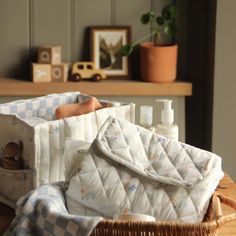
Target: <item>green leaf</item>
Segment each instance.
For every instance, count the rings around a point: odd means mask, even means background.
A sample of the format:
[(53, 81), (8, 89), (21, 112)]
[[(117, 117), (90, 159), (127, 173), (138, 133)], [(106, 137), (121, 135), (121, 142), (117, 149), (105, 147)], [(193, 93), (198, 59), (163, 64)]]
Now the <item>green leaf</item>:
[(128, 56), (132, 53), (133, 49), (133, 46), (128, 44), (124, 45), (120, 48), (119, 53), (123, 56)]
[(155, 18), (155, 13), (152, 11), (150, 11), (146, 14), (148, 14), (150, 18)]
[(150, 22), (150, 18), (148, 14), (143, 14), (141, 17), (141, 23), (144, 24), (144, 25), (149, 23)]
[(176, 17), (177, 9), (176, 11), (176, 6), (172, 4), (169, 4), (165, 6), (162, 11), (162, 15), (164, 19), (169, 20), (174, 20)]
[(156, 19), (157, 24), (160, 26), (164, 24), (165, 22), (164, 18), (160, 16), (159, 15)]
[(174, 22), (171, 22), (167, 24), (164, 28), (164, 32), (167, 36), (172, 37), (174, 37), (178, 31), (178, 27), (177, 26)]
[(140, 18), (142, 24), (148, 24), (155, 16), (154, 12), (150, 11), (146, 13), (141, 16), (141, 20)]

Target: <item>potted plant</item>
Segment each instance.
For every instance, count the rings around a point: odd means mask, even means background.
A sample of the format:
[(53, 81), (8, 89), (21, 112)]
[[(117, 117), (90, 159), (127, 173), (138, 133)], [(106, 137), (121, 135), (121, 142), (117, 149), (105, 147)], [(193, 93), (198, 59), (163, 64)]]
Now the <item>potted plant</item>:
[[(141, 22), (145, 25), (150, 24), (150, 33), (143, 38), (129, 45), (126, 45), (121, 48), (121, 55), (127, 56), (132, 53), (133, 49), (136, 45), (140, 45), (140, 69), (141, 79), (145, 81), (152, 82), (171, 82), (176, 79), (177, 57), (178, 46), (174, 43), (166, 43), (167, 37), (171, 37), (172, 41), (177, 32), (176, 17), (176, 7), (172, 4), (167, 4), (162, 10), (160, 16), (155, 16), (154, 12), (150, 11), (146, 13), (141, 16)], [(142, 42), (148, 38), (152, 40), (149, 42)]]

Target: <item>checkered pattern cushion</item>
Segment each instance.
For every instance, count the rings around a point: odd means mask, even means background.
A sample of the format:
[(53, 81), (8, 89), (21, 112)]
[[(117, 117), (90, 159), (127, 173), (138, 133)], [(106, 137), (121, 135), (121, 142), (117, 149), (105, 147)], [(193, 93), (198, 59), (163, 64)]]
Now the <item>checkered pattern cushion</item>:
[(73, 103), (82, 102), (79, 100), (85, 100), (87, 96), (79, 98), (78, 95), (81, 93), (77, 92), (70, 92), (72, 93), (53, 94), (46, 96), (25, 100), (20, 100), (0, 105), (0, 113), (5, 114), (13, 114), (17, 115), (21, 118), (24, 119), (28, 119), (34, 117), (40, 117), (44, 119), (49, 121), (54, 119), (54, 113), (56, 108), (60, 105), (69, 103)]
[(50, 185), (44, 185), (21, 198), (19, 200), (17, 204), (16, 216), (12, 223), (10, 227), (4, 235), (6, 236), (13, 235), (23, 236), (30, 235), (62, 235), (67, 236), (88, 235), (97, 224), (103, 218), (99, 217), (86, 217), (75, 215), (70, 215), (67, 211), (65, 206), (64, 193), (64, 187), (62, 182)]

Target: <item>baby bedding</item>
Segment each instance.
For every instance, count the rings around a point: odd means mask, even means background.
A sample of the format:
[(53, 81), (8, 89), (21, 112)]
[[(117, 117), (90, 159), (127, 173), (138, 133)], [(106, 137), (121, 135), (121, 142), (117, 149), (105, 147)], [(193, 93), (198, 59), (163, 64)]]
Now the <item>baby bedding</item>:
[(221, 168), (221, 158), (214, 154), (179, 142), (173, 141), (157, 135), (143, 128), (121, 119), (109, 117), (100, 130), (92, 143), (79, 140), (75, 137), (68, 138), (65, 145), (65, 176), (66, 182), (61, 182), (48, 185), (44, 185), (22, 197), (17, 204), (16, 216), (11, 225), (4, 236), (16, 234), (20, 236), (27, 235), (76, 235), (87, 236), (103, 218), (112, 218), (115, 214), (124, 212), (140, 213), (152, 215), (158, 220), (170, 220), (197, 223), (202, 221), (210, 198), (213, 192), (223, 175)]
[(74, 214), (84, 214), (105, 216), (106, 218), (110, 218), (119, 213), (125, 213), (130, 212), (150, 215), (155, 216), (157, 220), (171, 220), (192, 223), (198, 223), (202, 221), (208, 206), (210, 198), (223, 175), (221, 167), (221, 158), (214, 154), (191, 146), (186, 144), (161, 137), (150, 131), (124, 120), (112, 117), (109, 117), (100, 130), (96, 138), (88, 149), (88, 144), (82, 145), (73, 155), (71, 162), (67, 166), (69, 170), (67, 177), (69, 181), (68, 189), (66, 192), (68, 210)]

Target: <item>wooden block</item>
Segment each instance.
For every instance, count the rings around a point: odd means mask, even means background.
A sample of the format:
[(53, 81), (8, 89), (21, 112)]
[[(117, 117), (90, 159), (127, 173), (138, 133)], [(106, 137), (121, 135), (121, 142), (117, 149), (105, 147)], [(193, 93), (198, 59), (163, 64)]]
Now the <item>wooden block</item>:
[(51, 66), (51, 77), (53, 82), (66, 82), (68, 80), (69, 64), (67, 63), (60, 63), (62, 64), (52, 65)]
[(43, 46), (38, 48), (38, 63), (43, 64), (60, 64), (61, 62), (61, 47), (59, 46)]
[(32, 78), (33, 82), (50, 82), (51, 80), (51, 65), (49, 64), (39, 64), (33, 63), (32, 66)]

